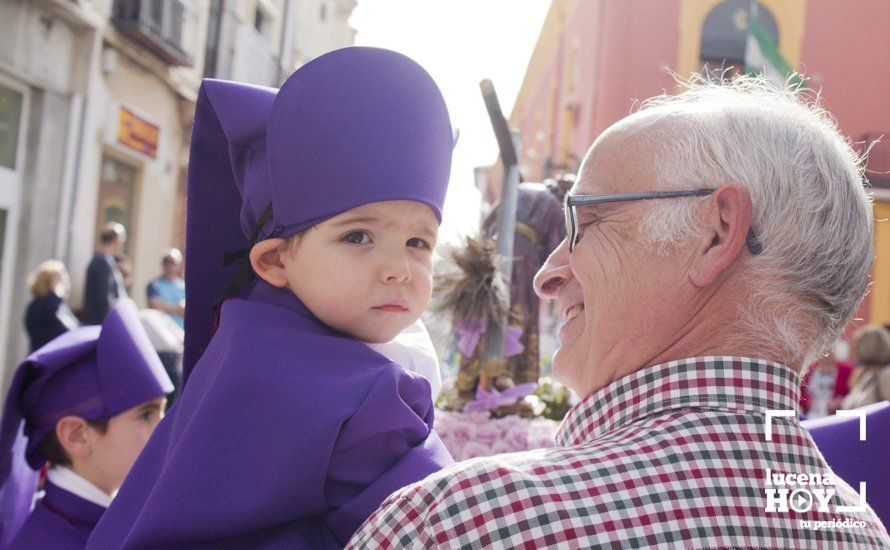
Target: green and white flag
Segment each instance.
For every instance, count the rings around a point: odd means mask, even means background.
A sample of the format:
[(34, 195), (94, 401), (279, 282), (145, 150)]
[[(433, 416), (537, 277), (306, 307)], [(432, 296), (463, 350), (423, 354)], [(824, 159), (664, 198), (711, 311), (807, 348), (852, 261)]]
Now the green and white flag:
[(780, 88), (784, 87), (789, 75), (794, 74), (790, 82), (793, 86), (799, 86), (803, 83), (800, 77), (781, 55), (776, 44), (761, 23), (758, 16), (758, 7), (757, 2), (752, 2), (749, 17), (749, 22), (744, 61), (746, 73), (762, 73), (767, 79)]

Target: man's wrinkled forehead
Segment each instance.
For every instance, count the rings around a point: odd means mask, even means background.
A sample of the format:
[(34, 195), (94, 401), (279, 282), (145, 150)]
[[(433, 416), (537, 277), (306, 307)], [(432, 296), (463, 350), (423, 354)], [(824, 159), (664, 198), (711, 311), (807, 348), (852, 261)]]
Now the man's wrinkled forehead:
[(669, 123), (663, 117), (653, 116), (646, 113), (636, 113), (616, 123), (600, 134), (584, 158), (572, 194), (596, 194), (653, 191), (659, 175), (655, 172), (652, 153), (659, 140), (669, 139), (668, 131)]

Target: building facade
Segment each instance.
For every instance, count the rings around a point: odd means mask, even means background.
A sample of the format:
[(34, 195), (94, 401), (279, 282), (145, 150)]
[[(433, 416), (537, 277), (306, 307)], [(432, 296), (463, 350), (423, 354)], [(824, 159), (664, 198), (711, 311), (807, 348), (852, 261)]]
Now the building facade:
[(160, 252), (169, 246), (185, 247), (185, 192), (189, 142), (195, 102), (202, 77), (214, 77), (276, 87), (297, 67), (325, 51), (352, 44), (354, 33), (347, 22), (356, 0), (0, 0), (0, 364), (5, 385), (13, 367), (28, 353), (22, 318), (30, 297), (26, 285), (27, 274), (43, 261), (52, 258), (64, 261), (72, 277), (71, 307), (80, 309), (85, 270), (97, 243), (98, 230), (106, 221), (119, 221), (129, 230), (125, 255), (131, 270), (129, 285), (131, 297), (144, 307), (146, 284), (160, 272)]
[[(576, 172), (586, 151), (600, 133), (632, 110), (636, 101), (676, 89), (675, 75), (682, 79), (705, 68), (742, 67), (751, 1), (741, 0), (553, 0), (510, 117), (510, 123), (521, 135), (521, 165), (526, 179), (536, 181), (564, 172)], [(759, 0), (759, 20), (776, 41), (783, 58), (809, 78), (808, 85), (821, 91), (822, 104), (835, 116), (842, 132), (864, 149), (879, 136), (890, 133), (890, 72), (883, 68), (890, 62), (890, 35), (882, 31), (883, 22), (890, 20), (890, 3), (879, 0), (860, 0), (851, 4), (829, 0)], [(890, 225), (876, 223), (876, 263), (872, 274), (873, 287), (855, 318), (882, 323), (890, 321), (890, 258)], [(868, 173), (875, 199), (875, 219), (890, 219), (890, 146), (879, 144), (873, 147), (868, 162)], [(495, 167), (484, 199), (492, 203), (498, 199), (501, 171)]]

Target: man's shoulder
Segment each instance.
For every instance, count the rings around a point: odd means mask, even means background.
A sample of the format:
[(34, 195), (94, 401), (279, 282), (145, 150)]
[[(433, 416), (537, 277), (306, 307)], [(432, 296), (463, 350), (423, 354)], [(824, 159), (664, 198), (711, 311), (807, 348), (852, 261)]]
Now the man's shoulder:
[[(554, 480), (577, 472), (579, 459), (586, 461), (583, 456), (586, 450), (576, 447), (555, 447), (472, 459), (456, 463), (441, 470), (414, 484), (410, 485), (393, 495), (403, 501), (410, 500), (427, 508), (431, 512), (440, 505), (449, 506), (456, 502), (463, 502), (471, 493), (484, 494), (485, 498), (493, 500), (518, 491), (529, 493), (558, 490), (554, 485)], [(478, 503), (480, 499), (472, 499)]]
[[(647, 464), (640, 462), (641, 454), (650, 453), (654, 465), (670, 468), (683, 461), (687, 448), (678, 444), (686, 435), (689, 412), (682, 412), (672, 415), (652, 418), (615, 429), (593, 440), (578, 444), (478, 458), (457, 463), (403, 490), (400, 497), (432, 508), (444, 504), (447, 508), (473, 494), (476, 502), (501, 499), (521, 492), (527, 498), (561, 498), (560, 494), (568, 488), (586, 488), (593, 479), (604, 479), (621, 473), (636, 478), (644, 478), (650, 473)], [(616, 497), (616, 492), (604, 485), (597, 485), (586, 496), (606, 506)], [(698, 414), (696, 425), (724, 424), (726, 419)], [(738, 425), (733, 429), (746, 430), (746, 426)]]
[(97, 251), (93, 255), (88, 265), (88, 269), (92, 269), (92, 270), (111, 267), (109, 260), (104, 253)]

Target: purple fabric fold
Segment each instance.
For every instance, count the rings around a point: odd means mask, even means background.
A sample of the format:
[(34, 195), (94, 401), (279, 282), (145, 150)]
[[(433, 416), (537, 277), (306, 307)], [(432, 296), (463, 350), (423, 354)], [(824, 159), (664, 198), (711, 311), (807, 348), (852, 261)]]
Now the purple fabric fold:
[(493, 388), (489, 391), (484, 390), (481, 386), (477, 387), (476, 396), (475, 400), (466, 404), (464, 408), (464, 412), (473, 412), (493, 410), (505, 406), (511, 405), (523, 398), (534, 393), (537, 388), (537, 384), (531, 383), (526, 383), (501, 391)]
[[(457, 347), (460, 352), (466, 357), (472, 356), (475, 351), (482, 336), (486, 331), (487, 325), (480, 319), (461, 320), (455, 325), (455, 329), (459, 336)], [(505, 329), (504, 352), (505, 357), (510, 357), (520, 353), (525, 349), (520, 340), (522, 333), (521, 327), (509, 326)]]

